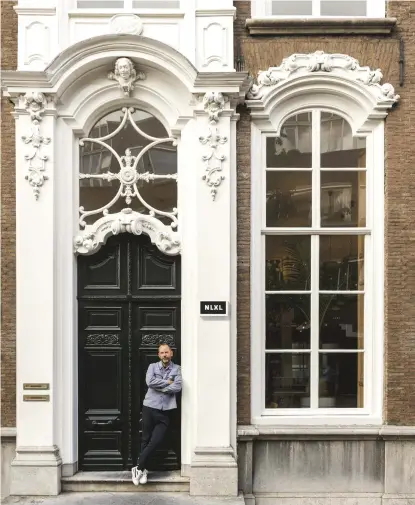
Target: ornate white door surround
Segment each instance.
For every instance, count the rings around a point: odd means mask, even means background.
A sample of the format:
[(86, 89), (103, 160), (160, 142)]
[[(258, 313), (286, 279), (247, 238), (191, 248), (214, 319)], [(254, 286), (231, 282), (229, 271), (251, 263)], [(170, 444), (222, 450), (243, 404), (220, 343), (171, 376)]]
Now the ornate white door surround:
[[(236, 119), (235, 106), (248, 87), (247, 75), (239, 73), (202, 74), (182, 55), (172, 48), (159, 42), (134, 35), (105, 35), (83, 41), (65, 50), (42, 72), (3, 72), (3, 83), (7, 94), (15, 103), (16, 132), (17, 296), (17, 448), (12, 467), (11, 494), (52, 495), (59, 493), (61, 475), (72, 475), (77, 469), (77, 360), (76, 273), (74, 242), (78, 253), (90, 253), (111, 234), (119, 232), (148, 233), (161, 249), (166, 245), (166, 229), (161, 228), (155, 212), (151, 208), (145, 218), (127, 211), (114, 217), (109, 210), (90, 229), (79, 227), (79, 140), (86, 137), (97, 120), (113, 110), (131, 107), (149, 112), (161, 121), (178, 148), (178, 210), (171, 217), (176, 227), (169, 227), (170, 241), (164, 251), (182, 255), (182, 363), (184, 382), (182, 409), (182, 454), (183, 472), (191, 476), (191, 494), (237, 495), (236, 432), (236, 277), (232, 269), (236, 256), (236, 173), (235, 153)], [(230, 317), (215, 320), (199, 316), (199, 300), (229, 299), (232, 309)], [(127, 152), (120, 164), (120, 172), (107, 177), (118, 177), (123, 198), (132, 197), (137, 174)], [(23, 383), (47, 383), (47, 402), (24, 401)], [(120, 57), (124, 59), (109, 80), (108, 75)], [(206, 364), (214, 362), (214, 373)]]

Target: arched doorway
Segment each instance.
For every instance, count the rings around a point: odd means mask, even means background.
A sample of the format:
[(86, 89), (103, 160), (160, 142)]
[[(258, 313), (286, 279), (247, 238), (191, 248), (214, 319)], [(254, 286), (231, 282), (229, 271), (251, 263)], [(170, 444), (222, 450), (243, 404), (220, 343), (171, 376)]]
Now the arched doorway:
[[(157, 360), (157, 350), (159, 343), (166, 342), (174, 349), (174, 362), (180, 363), (180, 317), (181, 285), (180, 256), (166, 256), (155, 247), (147, 236), (136, 236), (128, 233), (113, 237), (95, 255), (78, 257), (79, 391), (79, 465), (81, 470), (126, 470), (136, 461), (141, 435), (141, 417), (142, 403), (146, 391), (145, 374), (149, 364)], [(152, 469), (171, 470), (180, 468), (180, 402), (175, 421), (165, 444), (152, 463)]]
[[(165, 243), (178, 245), (177, 238), (177, 150), (175, 142), (159, 119), (144, 110), (124, 107), (108, 113), (96, 122), (86, 138), (80, 140), (80, 226), (86, 234), (87, 255), (78, 256), (79, 446), (79, 465), (82, 470), (121, 470), (130, 468), (136, 461), (140, 446), (142, 404), (147, 388), (144, 376), (150, 363), (158, 360), (157, 350), (160, 343), (168, 343), (174, 350), (176, 363), (180, 361), (180, 313), (181, 287), (179, 246), (173, 252)], [(153, 469), (180, 469), (180, 408), (169, 437), (152, 464)]]

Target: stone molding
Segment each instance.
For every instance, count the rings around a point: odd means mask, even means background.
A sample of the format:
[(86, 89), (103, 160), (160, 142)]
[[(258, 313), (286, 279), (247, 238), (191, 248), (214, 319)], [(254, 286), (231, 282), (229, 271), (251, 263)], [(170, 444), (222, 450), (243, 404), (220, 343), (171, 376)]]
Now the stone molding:
[(384, 103), (391, 106), (401, 98), (396, 94), (393, 86), (388, 83), (381, 84), (383, 75), (380, 69), (372, 70), (367, 66), (362, 67), (356, 59), (350, 56), (342, 54), (330, 54), (322, 51), (306, 54), (294, 54), (284, 59), (279, 67), (271, 67), (267, 70), (258, 72), (257, 83), (253, 83), (247, 95), (247, 100), (265, 100), (275, 87), (280, 86), (300, 76), (318, 74), (326, 75), (328, 79), (332, 78), (341, 77), (366, 88), (378, 105)]
[(392, 439), (398, 439), (402, 440), (409, 439), (415, 439), (415, 426), (394, 426), (390, 425), (374, 426), (363, 426), (359, 427), (355, 426), (334, 427), (328, 426), (304, 426), (298, 427), (284, 426), (239, 425), (237, 431), (238, 440), (250, 440), (259, 438), (264, 439), (285, 439), (296, 440), (312, 439), (316, 440), (329, 439), (346, 439), (350, 438), (359, 439), (377, 439), (381, 438), (385, 440)]
[(343, 18), (307, 18), (285, 19), (269, 17), (267, 18), (252, 18), (246, 20), (246, 26), (251, 36), (260, 35), (285, 36), (288, 35), (314, 35), (318, 36), (335, 35), (381, 35), (390, 34), (394, 29), (397, 22), (397, 18), (364, 18), (360, 19), (356, 18), (347, 19)]

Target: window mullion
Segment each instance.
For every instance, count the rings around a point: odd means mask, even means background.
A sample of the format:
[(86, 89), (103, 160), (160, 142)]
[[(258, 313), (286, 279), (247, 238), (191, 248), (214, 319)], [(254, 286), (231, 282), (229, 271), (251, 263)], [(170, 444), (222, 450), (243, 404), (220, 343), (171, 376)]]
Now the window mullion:
[[(311, 409), (318, 409), (319, 365), (319, 271), (319, 236), (315, 234), (311, 236), (311, 342), (310, 371), (310, 405)], [(312, 200), (312, 225), (313, 229), (320, 227), (320, 175), (319, 171), (320, 163), (320, 111), (314, 110), (312, 113)]]
[(133, 6), (133, 0), (124, 0), (124, 10), (132, 10)]

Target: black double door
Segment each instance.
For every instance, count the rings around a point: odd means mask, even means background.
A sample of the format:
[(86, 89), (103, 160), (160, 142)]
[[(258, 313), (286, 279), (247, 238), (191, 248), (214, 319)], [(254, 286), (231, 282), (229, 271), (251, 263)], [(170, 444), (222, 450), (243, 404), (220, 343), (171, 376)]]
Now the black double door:
[[(150, 241), (147, 236), (136, 236), (126, 233), (110, 238), (97, 254), (78, 257), (79, 357), (78, 378), (79, 390), (79, 464), (81, 470), (125, 470), (135, 465), (140, 446), (142, 404), (146, 391), (145, 374), (150, 363), (158, 361), (157, 350), (160, 343), (167, 343), (174, 349), (174, 361), (180, 364), (180, 256), (164, 256)], [(161, 470), (180, 469), (180, 398), (169, 435), (151, 463), (151, 468)]]

